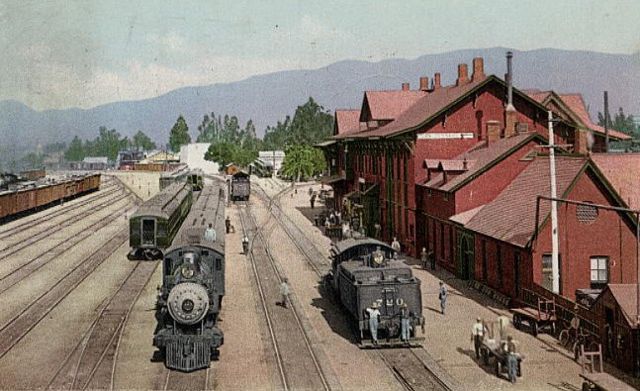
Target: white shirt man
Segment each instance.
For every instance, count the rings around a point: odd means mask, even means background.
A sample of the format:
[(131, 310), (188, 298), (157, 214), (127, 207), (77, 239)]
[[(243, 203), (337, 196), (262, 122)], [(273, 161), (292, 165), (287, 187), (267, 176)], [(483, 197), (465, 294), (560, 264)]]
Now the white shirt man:
[(215, 242), (217, 238), (216, 232), (211, 223), (210, 223), (208, 227), (205, 231), (204, 238), (206, 241)]

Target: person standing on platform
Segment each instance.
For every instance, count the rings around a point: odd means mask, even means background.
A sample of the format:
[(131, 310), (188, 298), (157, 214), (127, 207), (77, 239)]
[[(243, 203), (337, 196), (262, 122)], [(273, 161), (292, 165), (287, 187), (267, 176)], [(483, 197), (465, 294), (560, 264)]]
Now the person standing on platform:
[(211, 242), (215, 242), (217, 238), (217, 235), (215, 230), (212, 225), (212, 223), (209, 223), (208, 226), (205, 231), (204, 235), (204, 239), (207, 241)]
[(373, 346), (378, 344), (377, 334), (379, 321), (380, 312), (378, 308), (379, 308), (379, 304), (376, 302), (374, 302), (371, 307), (366, 309), (369, 316), (369, 327), (372, 339)]
[(401, 307), (400, 313), (401, 323), (401, 339), (405, 344), (409, 344), (410, 334), (410, 328), (411, 330), (410, 321), (411, 315), (408, 308), (406, 303), (403, 303)]
[(243, 252), (244, 254), (248, 254), (249, 244), (249, 240), (245, 233), (242, 239), (242, 244)]
[(316, 197), (315, 193), (311, 195), (310, 200), (311, 209), (314, 209), (315, 201)]
[(516, 344), (511, 335), (507, 336), (507, 363), (509, 378), (512, 384), (515, 384), (517, 378), (518, 366), (518, 359), (516, 353)]
[(225, 220), (225, 226), (227, 235), (228, 234), (230, 233), (231, 220), (230, 219), (228, 215)]
[(391, 246), (394, 251), (393, 258), (396, 259), (398, 258), (398, 255), (401, 249), (401, 246), (399, 242), (395, 236), (392, 241)]
[(480, 346), (481, 346), (487, 331), (485, 326), (482, 321), (482, 319), (478, 317), (475, 323), (472, 328), (471, 340), (473, 340), (476, 359), (480, 359)]
[(448, 293), (446, 287), (442, 281), (440, 281), (439, 284), (440, 288), (439, 289), (439, 296), (441, 311), (442, 315), (445, 315), (445, 311)]
[(427, 269), (428, 257), (427, 251), (425, 247), (423, 247), (421, 251), (421, 262), (423, 269)]

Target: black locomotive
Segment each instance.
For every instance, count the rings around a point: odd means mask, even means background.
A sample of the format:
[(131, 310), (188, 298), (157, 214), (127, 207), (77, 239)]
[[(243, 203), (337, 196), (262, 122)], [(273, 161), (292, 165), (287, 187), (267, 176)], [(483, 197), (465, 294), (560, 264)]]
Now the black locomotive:
[(178, 233), (172, 245), (165, 253), (163, 264), (163, 282), (158, 295), (156, 310), (157, 327), (154, 333), (153, 343), (164, 356), (165, 365), (169, 368), (187, 372), (209, 367), (211, 359), (216, 359), (219, 353), (218, 348), (222, 345), (224, 340), (222, 331), (217, 327), (217, 321), (225, 291), (225, 266), (224, 235), (225, 197), (223, 188), (219, 185), (210, 186), (206, 185), (203, 189)]
[(231, 176), (229, 184), (230, 190), (230, 199), (233, 201), (248, 201), (250, 196), (250, 175), (243, 171), (239, 171)]
[(398, 342), (401, 324), (401, 309), (403, 308), (410, 314), (411, 338), (415, 340), (417, 326), (424, 326), (420, 280), (413, 275), (410, 267), (402, 261), (393, 259), (393, 249), (385, 243), (369, 238), (351, 238), (333, 244), (331, 250), (332, 268), (325, 280), (326, 287), (346, 309), (351, 316), (362, 344), (370, 338), (367, 308), (377, 307), (380, 313), (379, 320), (378, 335), (384, 340), (381, 344)]

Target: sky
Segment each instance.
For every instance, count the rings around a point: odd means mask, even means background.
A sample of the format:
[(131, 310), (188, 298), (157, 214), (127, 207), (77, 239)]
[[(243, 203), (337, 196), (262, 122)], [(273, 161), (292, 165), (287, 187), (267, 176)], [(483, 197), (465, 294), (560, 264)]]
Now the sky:
[(215, 1), (111, 1), (34, 1), (0, 0), (0, 100), (10, 99), (20, 101), (37, 110), (74, 107), (87, 108), (110, 102), (154, 97), (180, 87), (230, 82), (261, 74), (290, 69), (315, 69), (346, 59), (377, 61), (392, 58), (415, 58), (422, 55), (472, 48), (507, 47), (523, 50), (550, 48), (631, 54), (640, 51), (638, 23), (640, 19), (640, 0), (525, 0), (361, 1), (285, 1)]

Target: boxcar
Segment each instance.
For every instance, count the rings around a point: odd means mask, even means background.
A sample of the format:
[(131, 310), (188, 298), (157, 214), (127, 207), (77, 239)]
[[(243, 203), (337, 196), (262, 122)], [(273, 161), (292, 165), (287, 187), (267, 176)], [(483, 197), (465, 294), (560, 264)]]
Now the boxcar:
[[(158, 348), (168, 368), (186, 372), (209, 367), (211, 359), (218, 358), (219, 348), (224, 342), (223, 334), (217, 324), (218, 317), (225, 292), (225, 240), (224, 235), (225, 197), (222, 185), (205, 186), (179, 231), (171, 247), (167, 249), (163, 262), (163, 278), (156, 305), (156, 314), (157, 326), (154, 332), (153, 345)], [(210, 223), (215, 231), (215, 239), (205, 236), (205, 232)]]
[(169, 247), (174, 237), (188, 213), (192, 204), (192, 190), (190, 185), (186, 183), (174, 183), (169, 186), (144, 203), (130, 218), (130, 245), (132, 249), (129, 255), (129, 259), (162, 259), (162, 249)]

